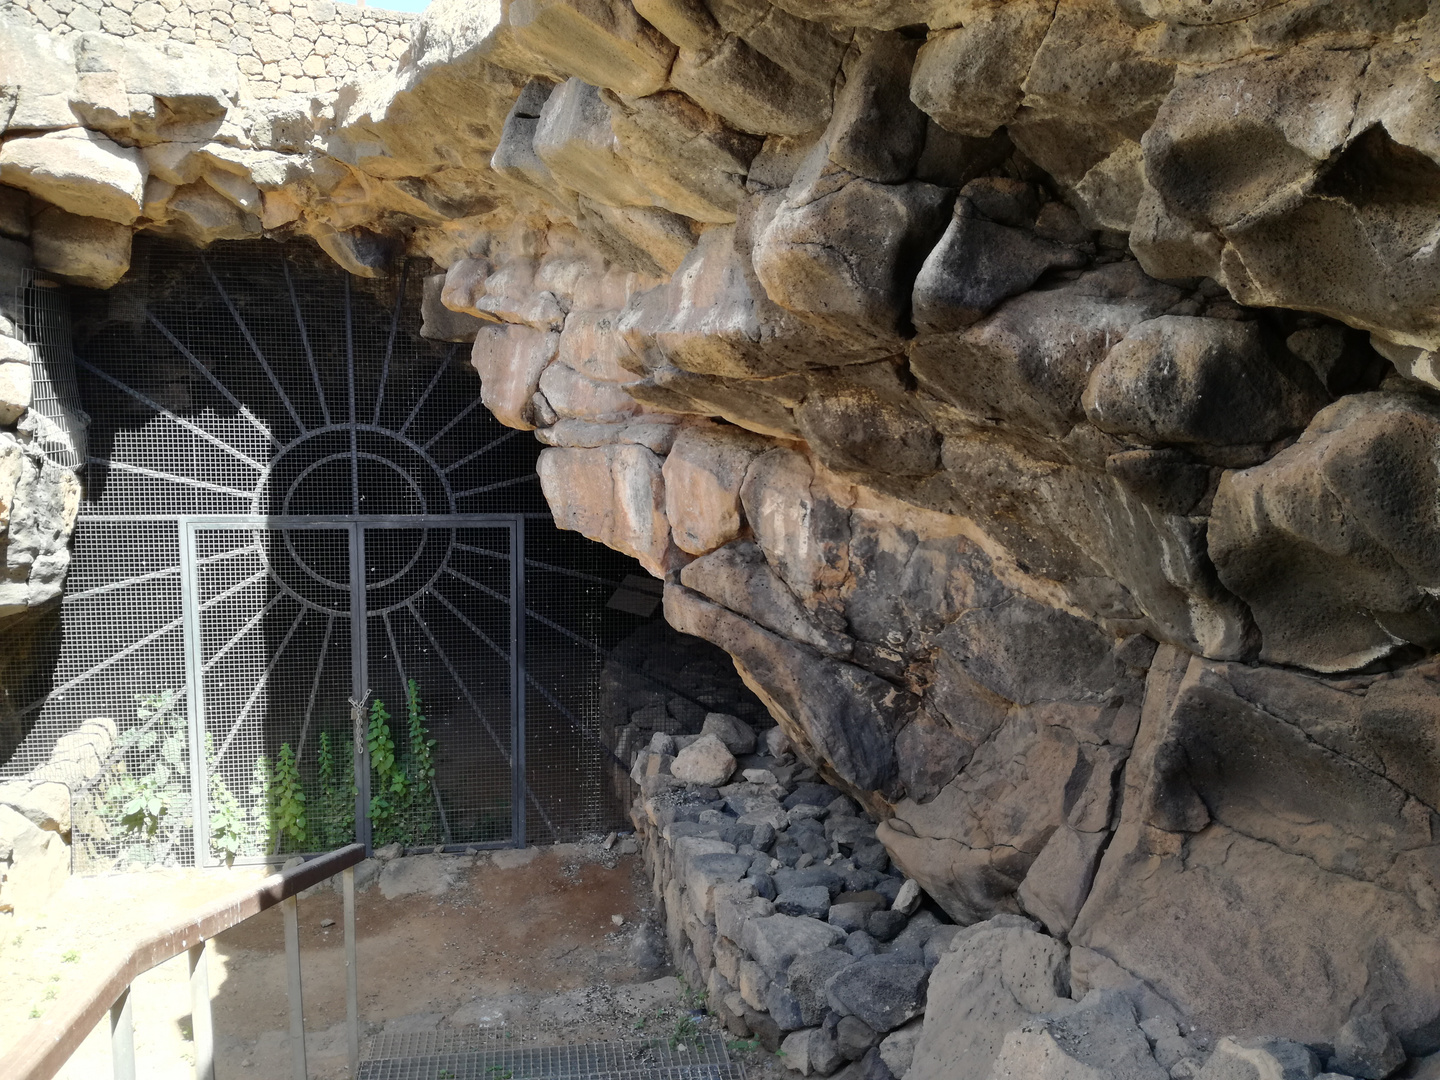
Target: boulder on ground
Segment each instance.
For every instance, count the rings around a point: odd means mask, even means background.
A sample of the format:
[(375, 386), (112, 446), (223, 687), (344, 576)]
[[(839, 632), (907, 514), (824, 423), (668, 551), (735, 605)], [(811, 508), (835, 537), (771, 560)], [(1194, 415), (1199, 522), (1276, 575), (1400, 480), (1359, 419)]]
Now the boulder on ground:
[(720, 739), (712, 734), (703, 734), (694, 742), (679, 752), (671, 766), (671, 774), (686, 782), (717, 787), (727, 782), (734, 773), (736, 766), (736, 758)]

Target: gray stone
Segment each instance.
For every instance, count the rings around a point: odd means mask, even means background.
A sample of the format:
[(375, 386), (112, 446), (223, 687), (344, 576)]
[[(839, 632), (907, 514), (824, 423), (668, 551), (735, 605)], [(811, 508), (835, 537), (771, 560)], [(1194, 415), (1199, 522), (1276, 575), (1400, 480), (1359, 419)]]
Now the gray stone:
[(842, 1054), (847, 1060), (855, 1061), (865, 1056), (868, 1051), (878, 1043), (881, 1036), (856, 1016), (843, 1016), (836, 1025), (837, 1044)]
[(1284, 1080), (1311, 1080), (1319, 1073), (1319, 1064), (1313, 1052), (1301, 1044), (1273, 1038), (1238, 1039), (1223, 1037), (1198, 1075), (1205, 1080), (1259, 1080), (1263, 1077)]
[[(807, 916), (818, 919), (825, 918), (831, 906), (829, 889), (820, 886), (787, 889), (779, 893), (775, 901), (775, 910), (786, 915)], [(830, 923), (844, 930), (833, 919)]]
[(865, 929), (867, 920), (875, 909), (874, 903), (854, 902), (837, 902), (833, 907), (829, 907), (827, 921), (847, 933)]
[(980, 320), (1003, 301), (1030, 288), (1046, 271), (1059, 268), (1075, 269), (1084, 266), (1089, 259), (1080, 251), (1036, 236), (1027, 231), (986, 219), (962, 190), (950, 224), (941, 240), (926, 258), (914, 285), (913, 320), (921, 333), (942, 333), (960, 330)]
[(995, 1080), (1015, 1080), (1041, 1075), (1068, 1080), (1089, 1080), (1098, 1076), (1120, 1080), (1167, 1080), (1167, 1074), (1152, 1057), (1147, 1039), (1137, 1024), (1133, 1005), (1119, 992), (1093, 990), (1074, 1008), (1054, 1015), (1034, 1018), (1008, 1034), (989, 1074)]
[(786, 1067), (797, 1071), (806, 1076), (812, 1075), (827, 1076), (835, 1072), (846, 1060), (840, 1050), (834, 1029), (829, 1027), (813, 1027), (794, 1032), (786, 1038), (782, 1046)]
[(1392, 1073), (1405, 1061), (1406, 1055), (1399, 1039), (1388, 1027), (1382, 1015), (1373, 1011), (1353, 1015), (1336, 1034), (1334, 1051), (1329, 1064), (1335, 1071), (1370, 1080), (1381, 1080)]
[(712, 712), (705, 716), (701, 734), (711, 734), (720, 740), (733, 755), (738, 756), (754, 753), (756, 738), (754, 729), (738, 718), (724, 713)]
[(1298, 432), (1327, 401), (1325, 390), (1308, 367), (1274, 344), (1269, 346), (1259, 323), (1167, 315), (1135, 326), (1092, 372), (1083, 400), (1088, 419), (1103, 430), (1155, 444), (1264, 444)]
[(922, 898), (922, 892), (918, 883), (912, 879), (906, 879), (901, 885), (891, 905), (892, 909), (908, 915), (913, 913), (918, 907)]
[(773, 982), (765, 994), (765, 1001), (767, 1012), (781, 1031), (792, 1031), (805, 1026), (804, 1012), (792, 990)]
[(688, 783), (715, 786), (723, 784), (735, 773), (736, 759), (722, 741), (713, 734), (704, 734), (692, 744), (679, 752), (671, 766), (671, 774)]
[(889, 1032), (924, 1011), (929, 972), (921, 965), (897, 963), (893, 957), (883, 955), (858, 960), (831, 977), (825, 988), (832, 1008), (844, 1015), (856, 1016), (876, 1031)]
[(830, 1008), (824, 987), (831, 976), (855, 961), (855, 957), (836, 948), (825, 948), (800, 955), (791, 964), (787, 973), (787, 987), (794, 996), (806, 1025), (820, 1024)]
[(780, 979), (796, 958), (805, 954), (825, 949), (843, 940), (844, 936), (838, 929), (812, 918), (777, 914), (768, 917), (750, 920), (746, 924), (740, 944), (773, 979)]
[(925, 1022), (914, 1053), (908, 1080), (936, 1080), (957, 1075), (987, 1076), (1009, 1032), (1038, 1015), (1059, 1010), (1068, 1000), (1068, 969), (1064, 945), (1037, 932), (1029, 921), (1013, 916), (999, 916), (960, 931), (951, 952), (943, 956), (932, 974)]
[(906, 926), (908, 918), (903, 912), (896, 910), (872, 912), (866, 922), (865, 928), (872, 937), (881, 942), (888, 942), (894, 940)]
[(880, 946), (876, 939), (865, 930), (855, 930), (848, 935), (846, 941), (846, 949), (855, 958), (863, 958), (877, 955), (880, 951)]
[(883, 1038), (879, 1045), (879, 1053), (893, 1076), (898, 1080), (903, 1080), (910, 1068), (916, 1047), (922, 1031), (923, 1019), (916, 1019), (891, 1032)]

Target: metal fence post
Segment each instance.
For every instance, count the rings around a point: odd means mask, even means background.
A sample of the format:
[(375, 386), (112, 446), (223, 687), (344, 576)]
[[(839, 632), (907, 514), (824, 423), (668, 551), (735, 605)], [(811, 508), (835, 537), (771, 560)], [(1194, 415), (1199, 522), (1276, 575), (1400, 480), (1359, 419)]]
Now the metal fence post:
[(351, 1080), (358, 1076), (359, 1058), (358, 975), (356, 941), (356, 907), (354, 866), (346, 868), (342, 873), (346, 974), (347, 1026), (348, 1055)]
[(294, 1080), (308, 1080), (305, 1040), (299, 943), (298, 906), (297, 896), (291, 896), (282, 901), (287, 965), (290, 1021), (290, 1034)]
[(115, 1080), (136, 1080), (136, 1067), (133, 1020), (130, 996), (131, 987), (127, 986), (125, 990), (110, 1008), (110, 1017), (113, 1071)]
[(206, 943), (202, 940), (188, 950), (190, 981), (192, 1033), (195, 1055), (195, 1080), (215, 1080), (214, 1065), (214, 1036), (211, 1000), (208, 979), (208, 959)]

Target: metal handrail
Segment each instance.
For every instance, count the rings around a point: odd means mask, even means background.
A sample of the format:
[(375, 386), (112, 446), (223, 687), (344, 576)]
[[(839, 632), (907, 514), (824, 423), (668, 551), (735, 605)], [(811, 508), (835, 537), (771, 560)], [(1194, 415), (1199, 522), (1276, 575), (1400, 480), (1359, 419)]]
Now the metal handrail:
[(193, 1035), (196, 1049), (196, 1075), (203, 1080), (213, 1080), (213, 1032), (204, 945), (211, 938), (276, 905), (284, 903), (289, 985), (292, 1052), (297, 1078), (305, 1078), (305, 1055), (299, 967), (297, 894), (344, 871), (344, 908), (351, 1077), (358, 1070), (358, 992), (354, 936), (354, 866), (365, 858), (365, 846), (356, 843), (272, 875), (253, 885), (240, 889), (149, 935), (98, 979), (65, 995), (0, 1061), (0, 1076), (10, 1080), (51, 1080), (108, 1011), (111, 1017), (112, 1045), (117, 1079), (135, 1076), (129, 990), (135, 977), (187, 951), (190, 955)]

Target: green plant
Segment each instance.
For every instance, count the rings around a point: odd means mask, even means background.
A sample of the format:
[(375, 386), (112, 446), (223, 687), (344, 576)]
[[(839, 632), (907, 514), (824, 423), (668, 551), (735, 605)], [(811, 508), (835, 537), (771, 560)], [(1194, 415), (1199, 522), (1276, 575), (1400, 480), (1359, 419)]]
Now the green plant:
[(698, 1035), (700, 1030), (699, 1025), (694, 1017), (687, 1015), (679, 1018), (674, 1022), (669, 1038), (669, 1045), (672, 1050), (677, 1048), (682, 1043), (687, 1043), (692, 1040)]
[(189, 824), (188, 718), (177, 710), (175, 690), (136, 696), (136, 725), (122, 732), (117, 739), (117, 749), (123, 752), (99, 801), (100, 815), (121, 838), (139, 842), (125, 854), (144, 858), (152, 842), (170, 840), (177, 829)]
[(437, 740), (430, 738), (422, 706), (418, 684), (413, 679), (407, 681), (405, 744), (403, 750), (398, 748), (390, 727), (391, 717), (382, 700), (372, 701), (367, 736), (372, 772), (370, 813), (374, 840), (378, 844), (397, 842), (409, 845), (437, 842), (442, 834), (434, 787), (435, 768), (434, 755)]
[(758, 1037), (746, 1040), (731, 1040), (727, 1042), (727, 1049), (733, 1052), (752, 1052), (759, 1049), (760, 1043)]
[(437, 1074), (437, 1080), (454, 1080), (456, 1074), (451, 1070), (447, 1068), (441, 1068)]
[(237, 856), (253, 850), (255, 835), (253, 823), (226, 783), (218, 767), (212, 736), (207, 732), (204, 737), (208, 782), (209, 821), (210, 843), (212, 851), (230, 865)]
[(372, 792), (370, 804), (370, 815), (374, 839), (383, 843), (398, 812), (405, 792), (405, 777), (396, 757), (396, 749), (389, 725), (390, 715), (378, 697), (371, 706), (367, 737), (372, 775)]
[(29, 1019), (39, 1019), (41, 1016), (41, 1010), (36, 1006), (32, 1006), (29, 1015)]
[(497, 1065), (488, 1067), (487, 1072), (490, 1076), (491, 1080), (510, 1080), (513, 1076), (513, 1070), (502, 1066)]
[(62, 954), (61, 961), (64, 963), (74, 963), (78, 962), (80, 958), (80, 954), (77, 950), (71, 949)]
[(355, 787), (349, 740), (338, 740), (339, 752), (334, 749), (329, 732), (321, 732), (319, 739), (319, 748), (317, 757), (319, 789), (311, 818), (311, 833), (320, 848), (330, 849), (347, 843), (354, 839)]
[(281, 745), (276, 761), (272, 794), (274, 802), (273, 814), (277, 833), (282, 844), (288, 841), (294, 849), (303, 850), (307, 841), (306, 799), (294, 753), (287, 741)]

